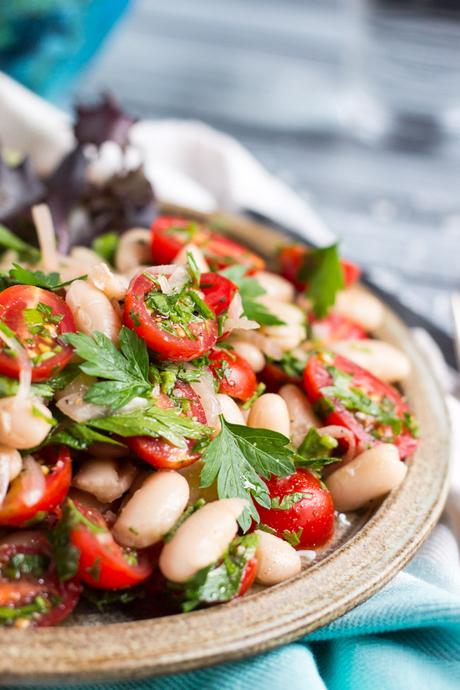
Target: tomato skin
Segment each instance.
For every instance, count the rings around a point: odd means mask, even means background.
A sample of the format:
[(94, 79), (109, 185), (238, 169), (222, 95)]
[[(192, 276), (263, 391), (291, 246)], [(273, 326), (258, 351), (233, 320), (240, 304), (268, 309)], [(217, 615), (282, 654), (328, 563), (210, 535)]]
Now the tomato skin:
[(240, 587), (237, 596), (239, 597), (243, 596), (250, 588), (254, 582), (255, 578), (256, 578), (258, 562), (257, 557), (253, 556), (246, 564), (242, 576)]
[(326, 343), (334, 341), (351, 340), (359, 340), (367, 337), (367, 333), (362, 327), (345, 317), (331, 311), (327, 316), (321, 319), (311, 318), (310, 321), (312, 329), (313, 338)]
[[(321, 392), (322, 388), (332, 384), (332, 378), (325, 366), (332, 365), (353, 376), (353, 386), (362, 390), (369, 395), (388, 398), (393, 402), (397, 416), (402, 418), (409, 408), (397, 390), (388, 384), (381, 381), (366, 370), (360, 367), (344, 357), (327, 353), (327, 361), (323, 360), (324, 355), (313, 355), (308, 362), (304, 374), (304, 388), (311, 403), (315, 403), (324, 397)], [(339, 400), (333, 399), (335, 409), (326, 416), (325, 424), (335, 424), (346, 427), (352, 431), (358, 443), (365, 447), (371, 447), (383, 442), (386, 438), (376, 439), (355, 415), (352, 411), (347, 410)], [(397, 446), (402, 460), (414, 452), (418, 444), (417, 440), (408, 429), (404, 429), (396, 438), (389, 437), (389, 441)]]
[(71, 481), (71, 458), (68, 449), (64, 446), (47, 450), (47, 458), (50, 462), (52, 468), (50, 472), (45, 478), (45, 490), (43, 495), (34, 505), (28, 505), (23, 501), (24, 483), (24, 478), (22, 473), (13, 481), (0, 509), (0, 526), (10, 526), (19, 527), (24, 526), (36, 516), (42, 513), (48, 514), (55, 511), (63, 502), (68, 492)]
[[(190, 241), (201, 249), (212, 270), (219, 270), (236, 263), (246, 265), (250, 273), (264, 269), (265, 263), (263, 259), (243, 246), (231, 239), (207, 229), (204, 225), (197, 223), (192, 219), (169, 216), (160, 216), (154, 222), (151, 229), (152, 237), (152, 252), (154, 261), (159, 264), (170, 264), (184, 245)], [(182, 228), (187, 229), (192, 223), (195, 227), (193, 236), (187, 237), (185, 233), (181, 235), (180, 231), (175, 234), (173, 228)]]
[(270, 498), (277, 497), (281, 498), (292, 493), (307, 493), (307, 497), (303, 498), (287, 510), (268, 509), (258, 505), (257, 509), (260, 516), (260, 522), (275, 530), (278, 536), (283, 538), (283, 531), (296, 532), (301, 529), (300, 541), (296, 548), (318, 548), (327, 543), (332, 536), (334, 529), (334, 508), (332, 498), (328, 490), (322, 487), (319, 480), (306, 469), (297, 469), (295, 473), (287, 477), (273, 477), (267, 482)]
[(298, 386), (302, 386), (302, 378), (300, 377), (288, 375), (278, 363), (274, 362), (266, 362), (263, 370), (259, 373), (259, 377), (266, 387), (266, 392), (277, 393), (282, 386), (289, 383), (294, 384)]
[[(0, 293), (0, 320), (12, 330), (30, 356), (36, 343), (47, 344), (43, 337), (37, 334), (31, 334), (23, 316), (24, 309), (33, 308), (39, 303), (45, 304), (52, 309), (52, 315), (62, 315), (62, 320), (56, 326), (57, 335), (68, 332), (75, 332), (75, 324), (71, 311), (62, 298), (52, 292), (37, 287), (24, 285), (16, 285), (7, 288)], [(72, 346), (59, 342), (60, 352), (40, 363), (32, 366), (32, 381), (43, 381), (62, 370), (70, 360), (73, 354)], [(19, 366), (17, 358), (11, 357), (0, 349), (0, 374), (19, 379)], [(26, 339), (32, 339), (34, 344), (25, 342)]]
[[(147, 436), (136, 436), (125, 439), (128, 447), (139, 457), (157, 469), (172, 469), (176, 470), (189, 465), (199, 459), (200, 454), (192, 452), (196, 441), (186, 439), (186, 449), (175, 447), (163, 438), (154, 438)], [(174, 392), (180, 391), (181, 396), (187, 399), (191, 403), (186, 415), (193, 417), (199, 422), (203, 424), (207, 423), (205, 412), (198, 396), (187, 382), (177, 381)], [(171, 408), (174, 403), (166, 396), (162, 396), (158, 404), (165, 408)]]
[[(299, 272), (303, 265), (304, 259), (309, 251), (308, 247), (300, 245), (289, 245), (282, 248), (279, 255), (280, 269), (281, 275), (294, 284), (298, 291), (303, 291), (306, 287), (305, 283), (298, 276)], [(348, 287), (358, 281), (361, 274), (361, 269), (354, 263), (346, 259), (341, 258), (340, 261), (342, 268), (345, 287)]]
[(38, 577), (34, 575), (22, 575), (19, 580), (11, 580), (1, 575), (2, 565), (8, 563), (10, 558), (18, 554), (33, 555), (44, 555), (50, 558), (51, 552), (50, 546), (44, 535), (39, 532), (31, 532), (27, 533), (20, 533), (16, 542), (14, 534), (9, 536), (7, 542), (0, 544), (0, 606), (15, 608), (26, 604), (32, 601), (39, 595), (48, 601), (53, 595), (60, 600), (49, 610), (30, 619), (30, 626), (39, 627), (56, 625), (65, 619), (72, 611), (78, 602), (81, 591), (81, 586), (77, 578), (62, 582), (57, 578), (51, 558), (47, 571)]
[(146, 343), (148, 347), (162, 359), (171, 359), (177, 361), (188, 361), (205, 353), (217, 342), (217, 321), (210, 319), (201, 319), (189, 324), (189, 329), (195, 338), (190, 338), (186, 335), (175, 335), (162, 330), (156, 323), (145, 303), (145, 297), (154, 287), (151, 281), (145, 276), (141, 274), (134, 279), (131, 284), (125, 299), (124, 314), (124, 323), (138, 334)]
[(113, 538), (102, 515), (95, 509), (80, 504), (76, 504), (77, 509), (92, 523), (104, 531), (95, 533), (88, 527), (80, 523), (70, 531), (70, 541), (79, 551), (78, 577), (84, 582), (95, 588), (113, 590), (131, 587), (138, 584), (148, 578), (153, 573), (153, 566), (147, 553), (143, 551), (135, 551), (137, 560), (136, 564), (130, 564), (125, 557), (123, 549)]
[[(257, 380), (255, 374), (245, 359), (236, 353), (231, 351), (215, 349), (209, 355), (209, 365), (213, 375), (219, 382), (219, 393), (225, 394), (245, 402), (253, 396), (257, 388)], [(219, 371), (224, 365), (223, 373), (219, 375)]]
[(236, 285), (226, 277), (217, 273), (207, 272), (201, 274), (200, 287), (200, 291), (203, 292), (205, 301), (217, 316), (221, 314), (227, 310), (234, 296), (238, 289)]

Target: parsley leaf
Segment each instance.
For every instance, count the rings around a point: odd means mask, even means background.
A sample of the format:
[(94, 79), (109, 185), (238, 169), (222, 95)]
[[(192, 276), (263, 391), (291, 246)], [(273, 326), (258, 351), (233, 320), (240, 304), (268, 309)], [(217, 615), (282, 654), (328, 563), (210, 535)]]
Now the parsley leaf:
[(337, 462), (338, 458), (332, 457), (332, 452), (338, 445), (337, 440), (332, 436), (325, 434), (320, 434), (315, 427), (311, 427), (297, 450), (297, 456), (295, 460), (296, 466), (304, 467), (320, 478), (321, 471), (324, 466), (333, 462)]
[(254, 277), (246, 276), (247, 267), (240, 265), (235, 265), (221, 271), (220, 273), (236, 284), (239, 290), (245, 315), (248, 319), (256, 321), (261, 325), (272, 326), (281, 325), (285, 325), (285, 323), (269, 311), (265, 305), (257, 301), (257, 298), (267, 293)]
[(203, 467), (200, 478), (200, 486), (204, 488), (210, 486), (217, 480), (217, 490), (219, 498), (240, 497), (249, 500), (249, 505), (239, 518), (239, 523), (243, 530), (248, 531), (252, 518), (259, 523), (259, 515), (252, 500), (269, 509), (271, 504), (268, 489), (264, 479), (268, 479), (271, 475), (286, 476), (294, 473), (293, 452), (289, 445), (289, 439), (279, 433), (263, 429), (256, 429), (228, 423), (221, 414), (221, 432), (209, 443), (202, 456)]
[(6, 228), (4, 225), (0, 224), (0, 246), (6, 249), (10, 249), (15, 251), (19, 254), (21, 258), (32, 263), (37, 262), (40, 258), (40, 253), (38, 249), (28, 244)]
[(334, 305), (337, 292), (344, 287), (343, 269), (342, 269), (338, 252), (338, 244), (336, 243), (327, 247), (314, 249), (306, 253), (303, 265), (298, 274), (299, 279), (307, 284), (306, 294), (312, 301), (314, 314), (319, 318), (326, 317), (330, 307)]
[(303, 528), (301, 526), (298, 530), (294, 531), (287, 530), (287, 529), (283, 531), (282, 536), (283, 539), (288, 542), (291, 546), (295, 547), (299, 545), (301, 537), (303, 532)]
[(292, 492), (281, 497), (275, 496), (271, 498), (271, 510), (280, 510), (282, 511), (289, 510), (295, 505), (305, 498), (313, 498), (313, 492)]
[(11, 285), (18, 285), (16, 284), (36, 286), (48, 290), (58, 290), (65, 286), (71, 284), (74, 280), (85, 279), (86, 275), (80, 276), (67, 281), (62, 281), (60, 274), (56, 272), (46, 273), (39, 271), (32, 271), (23, 267), (16, 263), (13, 263), (13, 267), (8, 273), (1, 276), (2, 281), (6, 284)]
[(65, 423), (62, 425), (58, 425), (46, 439), (46, 445), (62, 444), (70, 447), (76, 450), (87, 450), (92, 444), (101, 442), (114, 444), (119, 446), (123, 445), (111, 437), (105, 434), (99, 432), (82, 423), (67, 424)]
[(293, 377), (302, 377), (303, 375), (308, 358), (308, 354), (298, 349), (295, 352), (287, 351), (283, 353), (281, 360), (278, 362), (286, 374)]
[(230, 544), (220, 563), (210, 565), (204, 568), (182, 585), (178, 586), (171, 583), (170, 588), (174, 590), (181, 589), (183, 598), (182, 607), (184, 612), (188, 612), (203, 604), (215, 604), (229, 601), (238, 595), (241, 586), (245, 568), (248, 562), (254, 557), (258, 542), (258, 535), (254, 533), (235, 538)]
[(148, 352), (145, 342), (133, 331), (123, 325), (119, 335), (120, 349), (119, 351), (109, 338), (100, 332), (95, 332), (92, 337), (81, 333), (67, 333), (62, 336), (64, 340), (72, 345), (77, 353), (84, 361), (80, 366), (81, 371), (91, 376), (108, 380), (94, 383), (85, 395), (85, 400), (92, 403), (111, 407), (113, 411), (124, 406), (135, 397), (140, 396), (150, 391)]
[(119, 235), (113, 231), (97, 236), (93, 241), (91, 247), (103, 260), (110, 264), (112, 264), (119, 242)]

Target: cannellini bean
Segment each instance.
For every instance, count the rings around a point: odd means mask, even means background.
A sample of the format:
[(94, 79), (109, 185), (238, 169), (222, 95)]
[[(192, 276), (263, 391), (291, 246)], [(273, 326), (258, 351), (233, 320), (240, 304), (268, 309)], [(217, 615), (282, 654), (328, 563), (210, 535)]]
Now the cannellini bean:
[(239, 339), (232, 340), (231, 342), (233, 349), (237, 354), (244, 358), (255, 373), (261, 372), (265, 365), (265, 358), (262, 352), (257, 346)]
[(267, 393), (259, 397), (252, 406), (248, 418), (248, 426), (252, 428), (263, 428), (278, 432), (288, 437), (290, 436), (290, 424), (288, 407), (285, 401), (279, 394)]
[(276, 299), (269, 295), (263, 295), (257, 298), (257, 301), (262, 304), (274, 315), (284, 322), (284, 324), (288, 326), (297, 325), (303, 325), (305, 322), (305, 316), (302, 310), (294, 304), (290, 304)]
[(119, 333), (121, 326), (121, 319), (106, 295), (94, 286), (82, 280), (76, 280), (70, 286), (66, 295), (66, 302), (72, 312), (76, 325), (77, 329), (88, 335), (92, 335), (96, 331), (102, 332), (110, 338), (113, 342), (117, 342)]
[(86, 247), (82, 246), (76, 246), (72, 248), (69, 255), (71, 259), (80, 264), (86, 266), (86, 270), (91, 267), (95, 266), (101, 262), (101, 258), (99, 254), (92, 250)]
[(102, 513), (108, 510), (108, 505), (98, 500), (94, 495), (81, 490), (75, 487), (71, 487), (68, 494), (68, 498), (89, 507), (97, 510)]
[(187, 263), (187, 254), (191, 253), (195, 261), (200, 272), (209, 272), (210, 269), (202, 251), (199, 247), (192, 243), (187, 243), (189, 244), (184, 245), (175, 257), (174, 262), (175, 264), (186, 265)]
[(368, 331), (374, 331), (382, 324), (384, 316), (384, 311), (381, 302), (374, 296), (359, 286), (352, 286), (341, 291), (337, 295), (334, 310), (341, 315), (346, 317), (358, 324)]
[(9, 467), (9, 480), (11, 481), (20, 474), (23, 465), (22, 458), (18, 450), (4, 446), (0, 446), (0, 460), (6, 459), (8, 463)]
[(209, 487), (203, 488), (200, 487), (200, 475), (204, 464), (199, 460), (177, 471), (188, 481), (190, 493), (189, 500), (189, 505), (193, 505), (197, 500), (201, 498), (208, 502), (215, 501), (218, 499), (216, 482)]
[(33, 397), (26, 397), (12, 396), (0, 399), (0, 444), (16, 449), (23, 449), (32, 448), (40, 444), (46, 437), (51, 430), (52, 416), (47, 407), (39, 400)]
[(400, 459), (397, 447), (391, 444), (381, 444), (363, 452), (357, 456), (345, 466), (338, 469), (329, 476), (326, 481), (327, 486), (331, 493), (335, 507), (340, 511), (350, 511), (355, 510), (365, 505), (370, 501), (383, 496), (399, 485), (403, 480), (407, 471), (407, 467)]
[(409, 375), (410, 371), (410, 362), (408, 358), (401, 350), (390, 344), (379, 340), (367, 339), (358, 340), (338, 341), (330, 344), (330, 349), (339, 354), (344, 356), (369, 371), (377, 377), (386, 382), (394, 382), (401, 381)]
[(290, 425), (290, 436), (294, 446), (297, 447), (301, 444), (311, 426), (318, 427), (319, 423), (314, 413), (311, 405), (304, 393), (295, 384), (286, 384), (280, 388), (279, 394), (285, 402), (289, 411)]
[(163, 537), (174, 525), (185, 509), (189, 498), (189, 487), (185, 478), (179, 472), (163, 470), (150, 475), (124, 506), (113, 528), (113, 533), (116, 539), (124, 545), (137, 548), (144, 548), (159, 542)]
[(225, 394), (217, 394), (217, 398), (220, 406), (221, 412), (223, 415), (225, 420), (230, 423), (244, 425), (246, 424), (243, 416), (240, 409), (235, 401), (229, 396)]
[(136, 474), (136, 469), (131, 463), (127, 462), (122, 463), (118, 462), (112, 458), (89, 458), (83, 462), (73, 480), (73, 485), (82, 490), (94, 495), (97, 499), (103, 503), (111, 503), (124, 494), (129, 488)]
[(287, 280), (280, 275), (266, 271), (259, 271), (254, 277), (265, 291), (267, 296), (273, 297), (280, 301), (288, 303), (293, 301), (295, 294), (294, 286)]
[(256, 578), (259, 583), (266, 585), (273, 585), (281, 582), (297, 574), (301, 571), (301, 561), (299, 553), (286, 541), (276, 536), (261, 530), (255, 530), (259, 538), (256, 551), (257, 563), (257, 571)]
[(139, 228), (133, 228), (124, 233), (120, 239), (115, 256), (115, 265), (117, 270), (121, 273), (125, 274), (140, 266), (151, 263), (151, 235), (149, 229)]
[(299, 346), (306, 336), (306, 330), (304, 326), (299, 324), (291, 324), (293, 325), (279, 326), (266, 326), (260, 329), (278, 349), (282, 352), (290, 351)]
[(111, 300), (123, 300), (127, 291), (129, 283), (128, 279), (122, 275), (118, 275), (111, 271), (107, 264), (102, 262), (92, 268), (88, 273), (88, 281), (100, 290)]
[(190, 516), (177, 530), (173, 537), (164, 547), (160, 556), (159, 565), (161, 571), (165, 577), (173, 582), (181, 583), (186, 581), (203, 568), (217, 561), (222, 555), (236, 534), (238, 529), (237, 520), (247, 503), (244, 499), (236, 498), (219, 500), (205, 505)]

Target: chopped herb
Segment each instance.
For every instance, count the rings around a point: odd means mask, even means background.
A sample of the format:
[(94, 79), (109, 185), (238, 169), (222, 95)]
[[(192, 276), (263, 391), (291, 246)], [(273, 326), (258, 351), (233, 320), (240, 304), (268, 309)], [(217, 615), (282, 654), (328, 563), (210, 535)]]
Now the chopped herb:
[(33, 263), (37, 262), (40, 258), (40, 253), (38, 249), (28, 244), (7, 229), (4, 225), (0, 224), (0, 247), (16, 251), (22, 260), (29, 261)]
[(303, 528), (302, 527), (295, 531), (284, 530), (282, 534), (282, 538), (286, 541), (292, 546), (295, 547), (299, 545), (301, 537), (303, 532)]
[(343, 270), (340, 261), (338, 250), (338, 244), (336, 243), (324, 248), (313, 249), (306, 253), (303, 265), (298, 274), (299, 279), (307, 284), (306, 294), (312, 301), (314, 314), (319, 318), (326, 317), (330, 307), (334, 305), (337, 292), (344, 288), (344, 283)]
[(43, 413), (37, 406), (33, 404), (32, 407), (32, 414), (37, 418), (45, 422), (49, 425), (51, 426), (55, 426), (57, 425), (57, 421), (51, 416), (49, 416)]
[(187, 508), (182, 514), (171, 529), (163, 536), (163, 541), (166, 542), (170, 541), (178, 529), (192, 514), (205, 505), (206, 501), (203, 498), (199, 499), (193, 504), (187, 507)]
[(271, 498), (271, 509), (284, 511), (289, 510), (295, 505), (301, 501), (306, 498), (310, 500), (313, 496), (312, 492), (292, 492), (281, 497), (275, 496)]
[(253, 533), (244, 536), (235, 538), (231, 543), (227, 551), (219, 562), (206, 567), (201, 570), (194, 576), (182, 585), (169, 584), (171, 589), (181, 591), (183, 599), (182, 606), (184, 612), (188, 612), (202, 605), (216, 604), (229, 601), (238, 595), (243, 579), (245, 569), (248, 562), (255, 556), (259, 536)]
[(11, 556), (7, 564), (0, 567), (2, 576), (12, 580), (19, 580), (24, 575), (31, 575), (37, 577), (41, 577), (47, 570), (49, 563), (49, 559), (43, 554), (38, 554), (16, 553)]
[(244, 532), (251, 526), (251, 517), (258, 523), (259, 515), (252, 499), (264, 507), (270, 508), (270, 496), (264, 479), (268, 479), (271, 475), (286, 476), (294, 473), (293, 452), (289, 445), (289, 439), (276, 432), (263, 429), (256, 429), (229, 423), (220, 415), (221, 429), (219, 433), (209, 444), (202, 455), (203, 467), (200, 478), (200, 487), (209, 487), (217, 480), (217, 490), (219, 498), (240, 497), (248, 500), (249, 504), (240, 517), (239, 523)]
[(117, 233), (113, 232), (109, 232), (96, 237), (93, 241), (91, 247), (104, 261), (110, 264), (113, 264), (114, 257), (119, 243), (119, 237)]
[(265, 305), (257, 301), (257, 298), (267, 293), (256, 279), (246, 275), (247, 267), (240, 265), (235, 265), (221, 271), (220, 273), (236, 284), (239, 290), (242, 302), (243, 310), (246, 317), (257, 322), (261, 325), (268, 326), (285, 325), (285, 323), (269, 311)]
[(250, 408), (254, 403), (264, 392), (266, 388), (266, 385), (262, 382), (260, 382), (257, 387), (253, 395), (244, 403), (242, 407), (246, 410)]
[(192, 286), (199, 289), (201, 275), (200, 270), (198, 266), (195, 258), (192, 252), (187, 252), (187, 265), (189, 273), (192, 279)]
[(76, 450), (85, 450), (95, 443), (110, 443), (121, 447), (123, 444), (109, 436), (99, 432), (82, 423), (69, 424), (65, 422), (56, 426), (46, 440), (46, 445), (50, 445), (61, 444), (66, 445)]
[(1, 274), (0, 279), (5, 286), (21, 284), (34, 286), (49, 290), (58, 290), (70, 284), (76, 280), (84, 279), (88, 276), (84, 275), (66, 281), (62, 281), (60, 274), (56, 272), (46, 273), (39, 271), (32, 271), (25, 268), (14, 262), (13, 267), (7, 274)]
[(276, 530), (269, 526), (264, 523), (260, 523), (259, 525), (258, 523), (257, 529), (261, 530), (270, 534), (277, 536), (277, 534)]
[(405, 428), (416, 438), (418, 438), (420, 433), (418, 423), (416, 419), (409, 413), (405, 412), (403, 416), (404, 424)]
[(101, 570), (101, 557), (97, 556), (91, 565), (87, 569), (86, 567), (86, 571), (93, 580), (97, 582), (100, 578)]
[(313, 474), (321, 479), (321, 472), (324, 466), (338, 461), (341, 458), (332, 457), (332, 452), (338, 445), (338, 441), (332, 436), (325, 434), (320, 434), (315, 427), (311, 427), (297, 450), (297, 456), (295, 460), (296, 466), (306, 468)]
[(304, 372), (308, 357), (307, 353), (302, 353), (303, 357), (299, 356), (299, 352), (297, 349), (295, 353), (292, 351), (284, 352), (282, 357), (278, 363), (288, 376), (297, 377), (302, 377)]
[(27, 619), (33, 617), (37, 614), (43, 613), (47, 611), (51, 608), (51, 602), (39, 595), (32, 601), (32, 602), (23, 606), (15, 608), (12, 608), (8, 606), (4, 607), (0, 607), (0, 625), (7, 625), (11, 624), (18, 619)]

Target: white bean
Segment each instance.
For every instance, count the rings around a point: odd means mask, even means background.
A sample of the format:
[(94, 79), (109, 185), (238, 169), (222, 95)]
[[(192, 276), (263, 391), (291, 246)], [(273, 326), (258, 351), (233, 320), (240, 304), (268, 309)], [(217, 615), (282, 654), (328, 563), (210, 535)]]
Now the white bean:
[(374, 331), (382, 324), (384, 316), (384, 311), (381, 302), (374, 296), (359, 286), (352, 286), (338, 293), (334, 309), (339, 314), (348, 318), (368, 331)]
[(265, 367), (265, 357), (259, 348), (253, 344), (237, 339), (232, 339), (231, 342), (233, 349), (236, 353), (245, 359), (251, 368), (255, 373), (259, 373)]
[(124, 233), (121, 237), (115, 255), (115, 266), (119, 272), (125, 274), (142, 265), (146, 265), (151, 263), (151, 237), (150, 230), (142, 228), (133, 228)]
[(254, 277), (265, 291), (267, 295), (275, 298), (280, 301), (289, 303), (293, 301), (295, 294), (294, 286), (287, 280), (280, 275), (266, 271), (259, 271)]
[(70, 285), (66, 297), (66, 302), (72, 313), (78, 330), (83, 332), (88, 335), (92, 335), (96, 331), (102, 332), (110, 338), (113, 342), (117, 342), (121, 324), (120, 317), (108, 298), (102, 292), (92, 285), (82, 280), (77, 280)]
[(274, 345), (282, 352), (286, 352), (292, 350), (300, 345), (306, 339), (306, 330), (304, 326), (299, 324), (290, 324), (292, 325), (280, 326), (266, 326), (260, 329), (263, 334), (267, 336)]
[(236, 402), (229, 396), (225, 394), (217, 394), (217, 398), (219, 403), (221, 412), (223, 415), (225, 420), (230, 423), (242, 425), (245, 425), (246, 423), (243, 416), (241, 411)]
[(247, 503), (244, 499), (236, 498), (215, 501), (205, 505), (190, 516), (177, 530), (173, 537), (164, 547), (160, 556), (159, 565), (161, 571), (165, 577), (173, 582), (181, 583), (186, 581), (203, 568), (217, 561), (222, 555), (236, 534), (238, 529), (237, 520)]
[(159, 542), (163, 537), (174, 525), (185, 509), (189, 498), (189, 487), (185, 478), (176, 471), (161, 470), (150, 475), (124, 506), (113, 528), (113, 533), (116, 539), (124, 545), (139, 548), (144, 548)]
[(88, 281), (100, 290), (111, 300), (122, 300), (125, 298), (129, 283), (128, 279), (122, 275), (118, 275), (111, 271), (109, 267), (106, 263), (102, 262), (92, 268), (88, 273)]
[(348, 511), (355, 510), (365, 505), (371, 500), (382, 497), (400, 484), (406, 475), (407, 467), (400, 459), (397, 447), (391, 444), (380, 444), (360, 454), (347, 464), (333, 472), (326, 480), (327, 486), (331, 493), (335, 507), (338, 511)]
[(286, 326), (301, 325), (305, 324), (305, 316), (302, 310), (294, 304), (290, 304), (276, 299), (269, 295), (263, 295), (257, 298), (257, 301), (265, 306), (269, 312), (279, 318)]
[(177, 471), (188, 481), (190, 493), (189, 500), (189, 505), (193, 505), (198, 499), (202, 498), (207, 502), (215, 501), (218, 499), (216, 482), (209, 487), (203, 488), (200, 487), (200, 477), (203, 466), (202, 462), (199, 460)]
[(375, 376), (386, 382), (396, 382), (404, 379), (410, 374), (410, 362), (408, 358), (401, 350), (390, 344), (379, 340), (367, 339), (358, 340), (338, 341), (330, 344), (330, 349), (339, 354), (349, 359), (369, 371)]
[(278, 432), (288, 437), (290, 436), (290, 424), (288, 407), (285, 401), (279, 394), (267, 393), (259, 397), (254, 403), (251, 408), (248, 419), (248, 426), (252, 428), (263, 428)]
[(81, 465), (72, 482), (75, 487), (94, 495), (97, 499), (103, 503), (111, 503), (123, 495), (129, 488), (136, 474), (136, 469), (130, 462), (119, 463), (112, 458), (88, 458)]
[(40, 401), (33, 397), (25, 397), (13, 396), (0, 399), (0, 444), (16, 449), (23, 449), (32, 448), (38, 445), (44, 440), (51, 430), (52, 415), (46, 406)]
[(301, 571), (301, 559), (299, 553), (286, 541), (276, 536), (261, 530), (256, 530), (259, 540), (256, 550), (257, 564), (257, 571), (256, 578), (259, 583), (266, 585), (273, 585), (281, 582), (297, 574)]
[(199, 247), (192, 243), (187, 243), (189, 244), (184, 245), (175, 257), (173, 262), (176, 264), (183, 265), (187, 265), (187, 254), (191, 254), (195, 260), (195, 261), (200, 272), (209, 272), (210, 269), (202, 251)]
[(20, 474), (23, 465), (22, 458), (18, 450), (11, 448), (3, 446), (2, 448), (0, 445), (0, 459), (6, 459), (8, 463), (9, 467), (9, 480), (11, 481)]
[(295, 384), (286, 384), (280, 388), (279, 394), (285, 402), (289, 411), (290, 423), (290, 436), (294, 446), (297, 447), (301, 444), (310, 427), (317, 427), (319, 423), (314, 413), (311, 405), (304, 393)]

